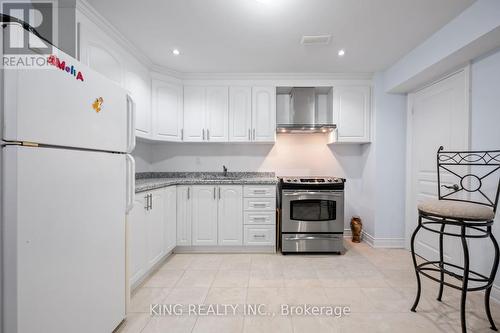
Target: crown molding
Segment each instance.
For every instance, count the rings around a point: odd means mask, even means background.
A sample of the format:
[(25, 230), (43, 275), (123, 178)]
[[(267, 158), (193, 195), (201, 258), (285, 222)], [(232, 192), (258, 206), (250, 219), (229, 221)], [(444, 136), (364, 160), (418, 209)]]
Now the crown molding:
[(83, 14), (105, 32), (125, 50), (131, 53), (139, 62), (143, 64), (149, 69), (153, 68), (153, 63), (150, 58), (135, 45), (131, 42), (116, 28), (103, 16), (91, 5), (85, 0), (76, 0), (76, 9)]
[(182, 73), (182, 78), (185, 80), (204, 80), (208, 79), (215, 80), (287, 80), (323, 80), (327, 81), (336, 80), (372, 80), (373, 76), (373, 73)]

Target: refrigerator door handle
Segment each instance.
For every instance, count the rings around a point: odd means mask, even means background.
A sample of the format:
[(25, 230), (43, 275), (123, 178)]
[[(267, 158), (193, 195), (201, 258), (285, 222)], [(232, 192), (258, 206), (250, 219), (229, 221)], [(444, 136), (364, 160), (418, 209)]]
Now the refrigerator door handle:
[(128, 126), (127, 139), (127, 152), (130, 153), (134, 150), (136, 143), (135, 129), (136, 115), (136, 105), (131, 96), (127, 94), (127, 122)]
[(133, 207), (134, 202), (135, 190), (135, 162), (134, 158), (130, 155), (126, 153), (126, 173), (127, 171), (126, 178), (126, 213), (130, 212)]

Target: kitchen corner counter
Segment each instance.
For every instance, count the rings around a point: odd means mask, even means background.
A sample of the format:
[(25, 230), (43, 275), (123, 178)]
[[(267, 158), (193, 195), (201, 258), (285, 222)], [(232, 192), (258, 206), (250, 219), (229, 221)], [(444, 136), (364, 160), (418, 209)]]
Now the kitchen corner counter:
[(222, 173), (214, 172), (154, 172), (150, 173), (140, 173), (136, 174), (135, 192), (137, 193), (161, 188), (174, 185), (234, 185), (278, 185), (278, 180), (274, 173), (262, 172), (229, 172), (226, 177)]

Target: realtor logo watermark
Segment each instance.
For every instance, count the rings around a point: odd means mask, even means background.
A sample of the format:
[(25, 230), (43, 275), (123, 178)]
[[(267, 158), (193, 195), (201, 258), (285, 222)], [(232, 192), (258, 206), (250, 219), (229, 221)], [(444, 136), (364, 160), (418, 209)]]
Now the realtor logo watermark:
[(274, 311), (265, 304), (150, 304), (150, 316), (157, 316), (237, 316), (235, 315), (273, 317), (278, 316), (320, 316), (340, 318), (351, 314), (351, 310), (349, 306), (331, 305), (295, 304), (281, 304), (278, 311)]
[[(3, 38), (3, 55), (2, 64), (4, 68), (42, 68), (47, 66), (47, 56), (53, 52), (53, 47), (49, 41), (53, 41), (54, 35), (54, 6), (52, 2), (44, 1), (23, 2), (21, 1), (3, 1), (1, 4), (2, 13), (6, 15), (1, 23), (4, 29)], [(40, 38), (34, 33), (28, 30), (26, 24), (35, 30), (42, 38)]]

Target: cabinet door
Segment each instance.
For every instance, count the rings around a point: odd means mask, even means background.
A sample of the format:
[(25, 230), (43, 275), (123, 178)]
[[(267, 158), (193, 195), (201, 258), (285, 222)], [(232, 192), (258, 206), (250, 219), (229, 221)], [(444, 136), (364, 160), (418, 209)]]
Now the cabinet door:
[(159, 140), (170, 141), (182, 141), (181, 134), (183, 122), (183, 95), (181, 86), (159, 81), (153, 81), (153, 108), (154, 138)]
[(177, 224), (176, 228), (177, 238), (177, 246), (191, 246), (191, 233), (192, 211), (192, 195), (190, 186), (177, 186)]
[(184, 86), (184, 119), (183, 126), (184, 130), (183, 137), (183, 141), (194, 142), (200, 142), (206, 140), (205, 126), (206, 122), (205, 95), (205, 87), (188, 86)]
[(274, 142), (276, 134), (276, 87), (252, 87), (252, 141), (270, 142)]
[(206, 87), (206, 140), (212, 142), (224, 142), (228, 141), (228, 105), (229, 101), (228, 92), (228, 87)]
[(148, 231), (148, 264), (150, 268), (160, 260), (164, 254), (164, 216), (165, 211), (164, 190), (160, 190), (156, 191), (150, 192), (151, 196), (150, 203), (150, 210), (147, 211)]
[(166, 188), (164, 193), (165, 195), (164, 201), (165, 203), (164, 232), (164, 244), (165, 254), (171, 251), (175, 248), (176, 244), (177, 204), (177, 193), (176, 186), (171, 186)]
[(141, 73), (141, 74), (128, 70), (125, 74), (125, 87), (130, 93), (136, 105), (136, 134), (138, 137), (149, 138), (151, 135), (151, 127), (152, 123), (151, 112), (151, 89), (150, 78), (148, 77), (148, 73)]
[(143, 277), (147, 270), (147, 222), (145, 193), (137, 193), (132, 210), (127, 214), (127, 222), (128, 226), (127, 230), (128, 272), (128, 277), (130, 286), (133, 285)]
[(201, 186), (192, 186), (192, 190), (193, 194), (192, 199), (192, 245), (217, 245), (217, 186), (199, 185)]
[(218, 195), (219, 199), (218, 204), (218, 245), (243, 245), (243, 189), (241, 185), (221, 185), (218, 189)]
[(337, 131), (335, 137), (335, 141), (341, 143), (357, 143), (370, 142), (370, 115), (371, 111), (370, 102), (370, 87), (366, 86), (348, 86), (344, 87), (334, 87), (333, 97), (334, 119), (337, 125)]
[(252, 130), (251, 126), (252, 118), (252, 101), (251, 103), (252, 95), (251, 87), (230, 87), (229, 94), (229, 141), (234, 142), (247, 142), (251, 141)]

